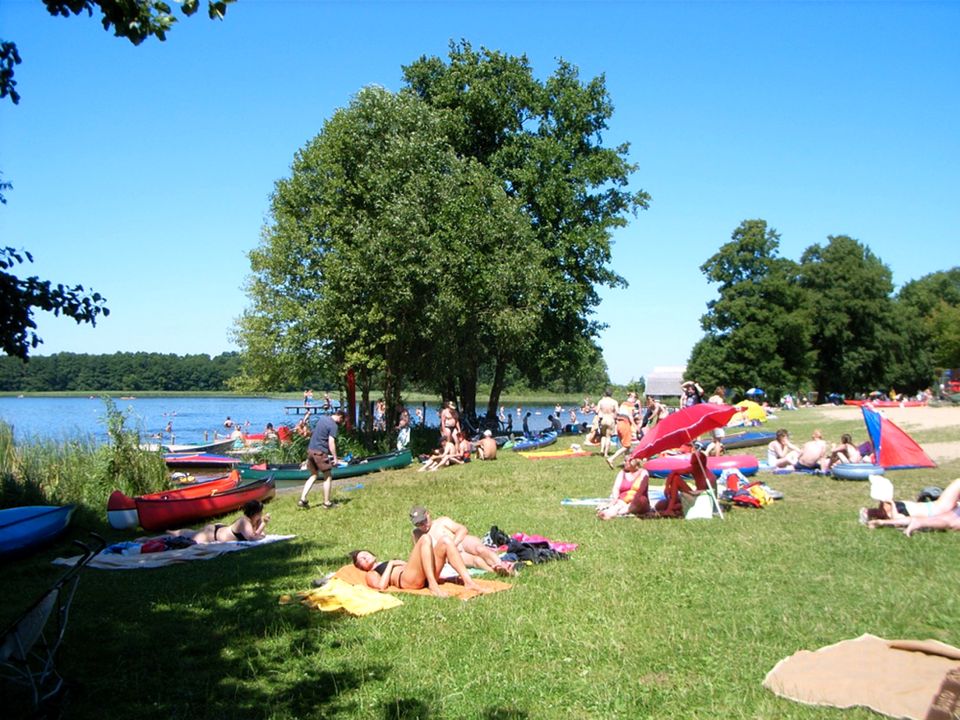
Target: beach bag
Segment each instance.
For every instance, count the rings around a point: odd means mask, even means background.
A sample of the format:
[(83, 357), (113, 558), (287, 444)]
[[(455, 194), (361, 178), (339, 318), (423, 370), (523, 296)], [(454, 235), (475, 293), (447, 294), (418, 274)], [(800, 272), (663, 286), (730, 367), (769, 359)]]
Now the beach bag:
[(685, 520), (710, 519), (714, 518), (714, 506), (713, 499), (707, 492), (693, 497), (685, 493), (681, 493), (680, 497)]

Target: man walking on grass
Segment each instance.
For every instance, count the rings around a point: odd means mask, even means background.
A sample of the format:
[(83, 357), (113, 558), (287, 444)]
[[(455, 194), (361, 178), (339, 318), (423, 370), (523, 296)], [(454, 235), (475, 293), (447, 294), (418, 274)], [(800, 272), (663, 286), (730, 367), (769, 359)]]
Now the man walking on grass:
[(331, 500), (332, 468), (338, 464), (336, 441), (339, 423), (344, 419), (342, 410), (336, 409), (329, 415), (321, 415), (318, 419), (313, 431), (308, 447), (307, 469), (312, 473), (306, 481), (297, 504), (299, 508), (308, 509), (309, 505), (307, 498), (308, 493), (317, 479), (318, 474), (322, 474), (324, 478), (322, 489), (323, 493), (323, 507), (329, 509), (335, 504)]

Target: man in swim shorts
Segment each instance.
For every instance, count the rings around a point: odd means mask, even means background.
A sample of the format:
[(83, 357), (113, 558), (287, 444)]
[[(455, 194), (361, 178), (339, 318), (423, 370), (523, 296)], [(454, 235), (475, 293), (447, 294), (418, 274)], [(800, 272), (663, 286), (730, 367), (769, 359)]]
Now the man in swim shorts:
[(514, 575), (514, 564), (501, 561), (492, 548), (488, 547), (476, 536), (468, 534), (466, 527), (445, 516), (432, 519), (427, 509), (422, 506), (414, 506), (410, 512), (410, 518), (414, 527), (412, 537), (415, 544), (424, 535), (429, 535), (436, 545), (443, 539), (449, 539), (458, 550), (465, 565), (501, 575)]
[(616, 427), (616, 418), (618, 410), (618, 405), (615, 399), (611, 395), (609, 389), (605, 389), (603, 397), (597, 403), (596, 409), (599, 420), (600, 442), (601, 453), (606, 460), (609, 452), (611, 439)]

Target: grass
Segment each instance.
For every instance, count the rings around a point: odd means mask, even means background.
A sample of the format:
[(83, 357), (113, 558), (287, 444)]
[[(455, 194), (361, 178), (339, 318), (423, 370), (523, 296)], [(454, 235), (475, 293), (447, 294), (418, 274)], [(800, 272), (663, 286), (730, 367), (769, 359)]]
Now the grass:
[[(315, 718), (800, 718), (873, 718), (873, 713), (801, 706), (763, 690), (762, 679), (780, 658), (868, 632), (891, 638), (933, 638), (960, 646), (960, 571), (953, 560), (960, 549), (960, 534), (923, 534), (908, 540), (896, 531), (869, 531), (856, 524), (857, 508), (868, 503), (867, 485), (804, 475), (768, 477), (787, 498), (763, 510), (736, 509), (722, 522), (620, 520), (601, 524), (588, 507), (562, 507), (565, 496), (599, 496), (608, 493), (613, 476), (599, 457), (534, 462), (507, 451), (497, 461), (418, 474), (413, 468), (360, 479), (362, 490), (334, 490), (344, 505), (334, 510), (296, 511), (296, 492), (271, 502), (272, 531), (297, 534), (295, 540), (206, 561), (155, 570), (121, 572), (87, 571), (81, 581), (61, 660), (62, 671), (77, 685), (66, 707), (69, 718)], [(311, 579), (341, 566), (349, 550), (365, 546), (385, 559), (409, 553), (408, 507), (417, 502), (460, 521), (482, 536), (492, 525), (579, 543), (569, 560), (525, 568), (509, 591), (465, 602), (403, 596), (404, 606), (361, 618), (278, 605), (279, 596), (307, 589)], [(47, 561), (70, 552), (67, 539), (38, 555), (6, 565), (0, 590), (0, 623), (13, 617), (61, 572)], [(845, 430), (862, 439), (862, 422), (830, 423), (816, 410), (803, 410), (775, 420), (799, 441), (819, 426), (830, 440)], [(925, 485), (944, 485), (960, 472), (959, 462), (933, 470), (890, 474), (900, 494), (909, 498)], [(113, 539), (130, 538), (89, 517), (69, 537), (93, 528)]]

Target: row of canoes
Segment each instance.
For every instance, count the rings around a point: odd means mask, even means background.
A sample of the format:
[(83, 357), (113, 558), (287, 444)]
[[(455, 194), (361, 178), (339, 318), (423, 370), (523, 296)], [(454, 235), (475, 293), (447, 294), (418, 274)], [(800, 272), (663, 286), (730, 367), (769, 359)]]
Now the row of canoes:
[[(120, 491), (115, 491), (108, 500), (107, 515), (112, 528), (123, 529), (139, 526), (147, 530), (171, 529), (235, 511), (251, 500), (267, 501), (273, 497), (277, 487), (301, 484), (310, 476), (309, 471), (300, 469), (299, 465), (264, 465), (234, 468), (228, 475), (217, 479), (180, 488), (131, 498)], [(405, 467), (413, 461), (410, 451), (406, 450), (354, 460), (331, 471), (334, 478), (347, 478), (387, 469)]]

